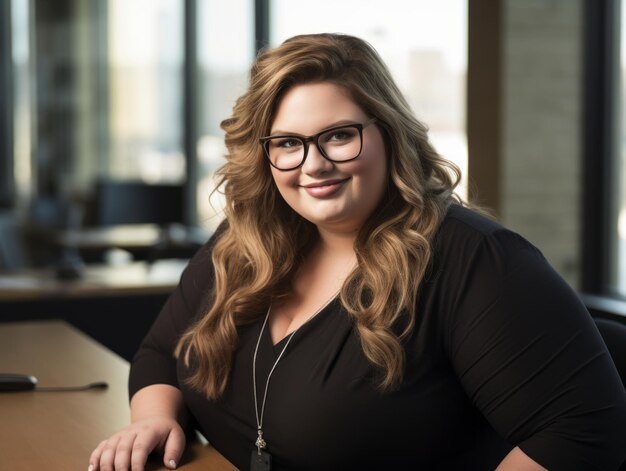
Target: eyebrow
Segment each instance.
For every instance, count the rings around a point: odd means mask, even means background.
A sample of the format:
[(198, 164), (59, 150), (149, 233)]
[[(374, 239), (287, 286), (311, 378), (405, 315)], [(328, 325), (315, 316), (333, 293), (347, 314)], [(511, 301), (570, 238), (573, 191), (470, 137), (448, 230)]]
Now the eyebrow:
[[(322, 128), (313, 134), (314, 135), (324, 131), (335, 127), (344, 125), (361, 124), (360, 120), (348, 119), (342, 119)], [(270, 136), (279, 135), (285, 135), (306, 136), (303, 134), (291, 131), (287, 131), (278, 129), (270, 131)]]

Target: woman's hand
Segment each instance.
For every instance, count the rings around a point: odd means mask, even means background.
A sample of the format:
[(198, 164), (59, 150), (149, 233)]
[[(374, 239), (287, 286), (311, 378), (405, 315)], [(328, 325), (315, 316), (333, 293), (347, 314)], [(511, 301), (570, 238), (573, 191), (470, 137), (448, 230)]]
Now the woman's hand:
[(140, 420), (128, 426), (109, 438), (101, 442), (91, 454), (89, 462), (89, 471), (143, 471), (149, 454), (153, 451), (162, 453), (165, 466), (171, 469), (175, 469), (180, 460), (185, 447), (185, 435), (183, 430), (176, 420), (169, 417), (153, 417)]
[(171, 469), (175, 469), (180, 461), (186, 443), (185, 434), (180, 422), (186, 423), (182, 395), (179, 389), (165, 384), (154, 384), (141, 389), (135, 393), (131, 400), (131, 424), (98, 445), (91, 455), (89, 462), (89, 471), (143, 471), (149, 454), (153, 451), (162, 453), (165, 466)]

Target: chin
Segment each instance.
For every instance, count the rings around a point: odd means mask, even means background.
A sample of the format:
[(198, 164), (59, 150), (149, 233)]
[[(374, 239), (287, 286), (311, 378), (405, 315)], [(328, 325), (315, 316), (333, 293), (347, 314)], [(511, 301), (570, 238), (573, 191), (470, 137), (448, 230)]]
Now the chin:
[(351, 219), (348, 219), (336, 217), (337, 218), (318, 219), (315, 221), (310, 221), (314, 224), (320, 229), (324, 229), (328, 231), (340, 233), (350, 233), (357, 232), (361, 226), (361, 224)]

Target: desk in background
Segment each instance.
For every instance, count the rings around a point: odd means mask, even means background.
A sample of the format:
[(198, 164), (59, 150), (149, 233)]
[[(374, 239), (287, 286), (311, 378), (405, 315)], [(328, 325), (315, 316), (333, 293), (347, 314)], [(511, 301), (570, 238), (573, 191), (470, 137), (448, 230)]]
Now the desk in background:
[(56, 243), (65, 247), (69, 246), (81, 249), (107, 249), (113, 247), (125, 249), (142, 248), (154, 246), (159, 240), (161, 233), (161, 229), (156, 224), (139, 224), (137, 225), (121, 225), (108, 227), (88, 228), (60, 231), (55, 234)]
[(150, 264), (146, 262), (134, 262), (116, 265), (85, 265), (82, 277), (75, 280), (60, 280), (55, 275), (55, 270), (50, 268), (42, 269), (27, 269), (10, 272), (0, 272), (0, 301), (26, 302), (30, 301), (98, 297), (117, 297), (125, 295), (168, 294), (174, 289), (188, 260), (170, 259), (172, 260), (160, 260)]
[(53, 238), (57, 246), (63, 249), (71, 248), (77, 250), (86, 261), (101, 261), (101, 255), (111, 248), (122, 249), (132, 254), (136, 259), (153, 260), (166, 257), (173, 252), (175, 257), (190, 258), (209, 239), (210, 235), (207, 231), (199, 227), (193, 227), (180, 224), (169, 224), (161, 227), (155, 224), (126, 224), (107, 227), (95, 227), (58, 231), (53, 234)]
[[(15, 471), (30, 471), (34, 470), (61, 471), (87, 469), (89, 454), (97, 444), (129, 423), (127, 387), (128, 363), (65, 323), (58, 321), (0, 324), (0, 372), (32, 374), (37, 377), (41, 386), (58, 386), (77, 385), (98, 381), (107, 381), (109, 389), (77, 392), (39, 392), (0, 393), (0, 468)], [(189, 471), (211, 470), (216, 471), (232, 471), (236, 469), (212, 447), (194, 443), (189, 446), (179, 469)], [(158, 460), (152, 460), (147, 470), (165, 470)]]
[(49, 319), (54, 318), (66, 320), (128, 360), (132, 357), (138, 345), (169, 295), (173, 291), (186, 264), (187, 260), (161, 260), (151, 264), (144, 262), (107, 266), (86, 266), (83, 277), (77, 280), (69, 281), (58, 280), (52, 269), (33, 269), (0, 274), (0, 322)]

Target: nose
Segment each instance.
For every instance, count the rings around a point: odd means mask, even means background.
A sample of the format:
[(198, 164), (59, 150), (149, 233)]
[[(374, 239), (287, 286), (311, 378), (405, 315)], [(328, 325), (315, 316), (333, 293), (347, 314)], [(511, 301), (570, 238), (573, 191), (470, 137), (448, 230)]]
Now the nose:
[(312, 142), (308, 142), (308, 150), (306, 159), (302, 166), (302, 170), (305, 174), (312, 175), (317, 175), (325, 173), (332, 170), (334, 168), (334, 164), (323, 156), (317, 146)]

